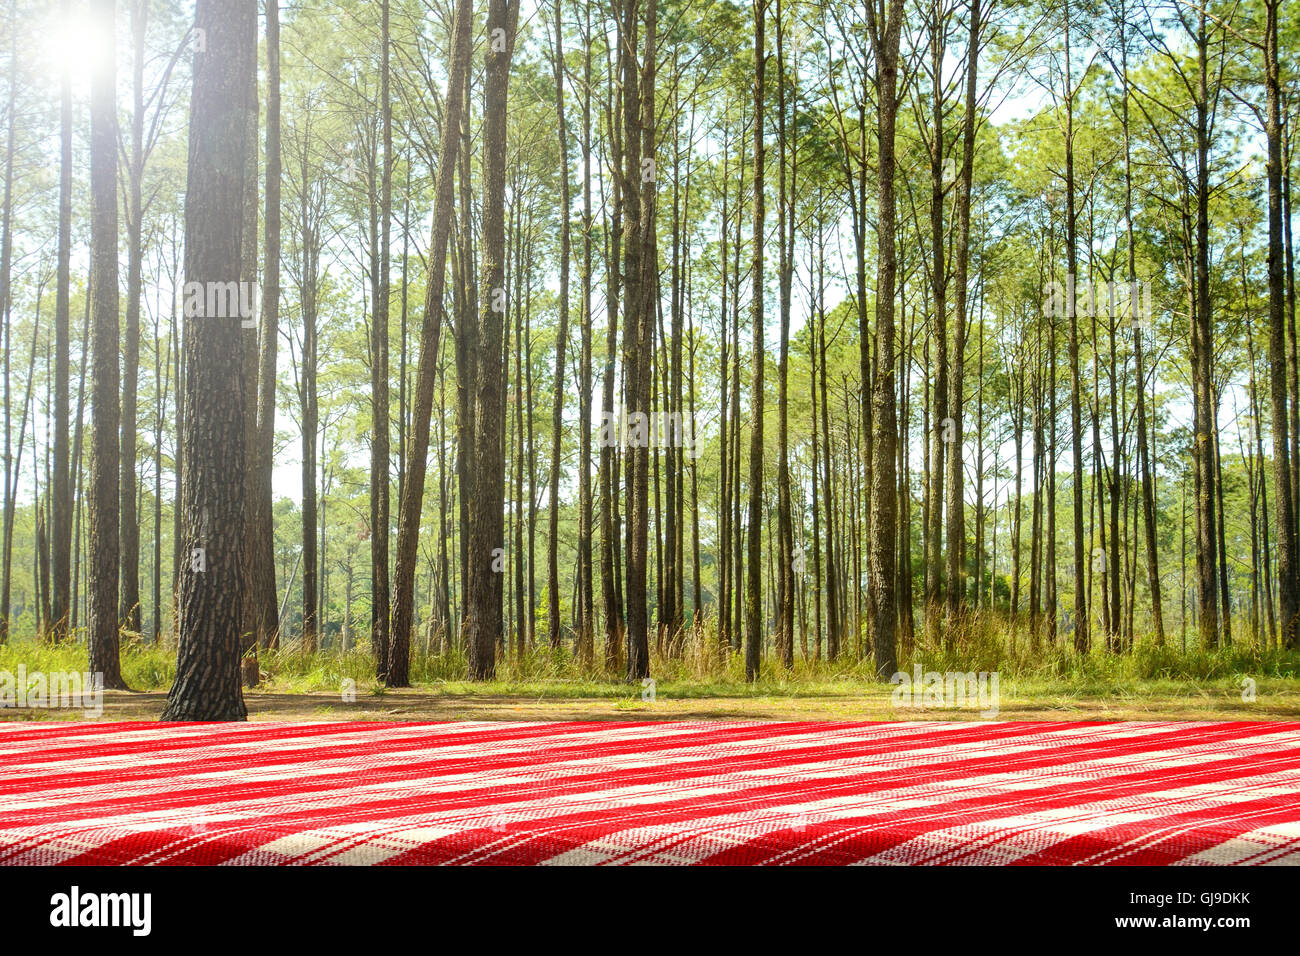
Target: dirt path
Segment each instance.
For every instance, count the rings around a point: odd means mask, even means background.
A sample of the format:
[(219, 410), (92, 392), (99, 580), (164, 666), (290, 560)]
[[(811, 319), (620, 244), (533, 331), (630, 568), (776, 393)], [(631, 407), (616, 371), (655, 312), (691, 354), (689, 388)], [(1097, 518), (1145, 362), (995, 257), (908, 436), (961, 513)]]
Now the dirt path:
[[(577, 698), (452, 694), (420, 689), (387, 690), (381, 694), (359, 692), (353, 702), (342, 701), (340, 694), (327, 692), (299, 693), (244, 691), (250, 721), (442, 720), (680, 720), (703, 719), (760, 720), (944, 720), (980, 719), (976, 710), (899, 708), (892, 705), (887, 689), (875, 689), (853, 694), (806, 697), (754, 696), (675, 698), (662, 696), (648, 703), (637, 698)], [(1300, 720), (1300, 691), (1261, 695), (1255, 702), (1242, 702), (1239, 697), (1191, 688), (1186, 693), (1127, 697), (1042, 696), (1020, 699), (1003, 693), (996, 720)], [(100, 720), (156, 720), (163, 712), (165, 692), (105, 692)], [(79, 720), (88, 717), (80, 710), (0, 709), (0, 720)]]

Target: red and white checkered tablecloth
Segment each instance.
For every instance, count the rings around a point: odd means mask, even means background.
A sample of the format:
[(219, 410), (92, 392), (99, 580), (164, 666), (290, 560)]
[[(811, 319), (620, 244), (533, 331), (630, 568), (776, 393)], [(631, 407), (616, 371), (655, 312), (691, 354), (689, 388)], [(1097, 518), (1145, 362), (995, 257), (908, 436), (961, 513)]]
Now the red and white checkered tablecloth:
[(0, 723), (0, 864), (1300, 864), (1300, 722), (908, 722), (566, 722), (157, 724), (133, 723)]

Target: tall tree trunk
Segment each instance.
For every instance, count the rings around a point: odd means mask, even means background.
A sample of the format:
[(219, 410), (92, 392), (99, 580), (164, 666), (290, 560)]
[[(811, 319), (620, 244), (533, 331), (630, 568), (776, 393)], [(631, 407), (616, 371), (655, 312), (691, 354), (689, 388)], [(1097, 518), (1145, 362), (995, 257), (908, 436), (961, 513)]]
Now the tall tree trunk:
[[(253, 298), (258, 276), (258, 248), (257, 237), (259, 196), (257, 139), (259, 118), (258, 75), (256, 56), (256, 18), (254, 14), (254, 54), (244, 77), (248, 88), (245, 101), (246, 143), (244, 190), (241, 235), (240, 309), (241, 327), (240, 342), (244, 372), (242, 392), (245, 404), (244, 422), (245, 434), (245, 529), (255, 526), (257, 421), (259, 359), (257, 321), (253, 311), (256, 307)], [(241, 671), (245, 686), (254, 687), (261, 680), (257, 654), (258, 619), (256, 573), (256, 540), (254, 534), (246, 534), (243, 540), (245, 584), (243, 591), (243, 615), (240, 635)], [(250, 307), (244, 312), (245, 299)]]
[[(474, 406), (473, 373), (478, 347), (477, 309), (478, 305), (478, 282), (472, 223), (474, 219), (471, 168), (473, 144), (469, 136), (461, 136), (457, 158), (456, 191), (460, 222), (454, 258), (459, 260), (459, 273), (456, 279), (455, 302), (454, 351), (457, 377), (456, 396), (457, 443), (456, 472), (458, 495), (459, 566), (461, 572), (463, 598), (468, 580), (469, 504), (473, 492), (471, 463), (474, 429)], [(461, 125), (467, 128), (472, 124), (472, 105), (468, 80), (462, 91)], [(460, 618), (461, 623), (468, 608), (462, 606)], [(406, 479), (400, 483), (405, 497)], [(405, 464), (407, 453), (404, 449), (402, 460)], [(404, 463), (404, 473), (410, 473)]]
[(392, 107), (390, 97), (390, 1), (381, 0), (381, 89), (383, 148), (379, 213), (381, 220), (371, 335), (371, 458), (370, 462), (371, 635), (377, 659), (377, 677), (385, 680), (388, 667), (390, 594), (389, 589), (390, 438), (389, 434), (389, 352), (388, 339), (390, 284), (389, 277), (392, 192)]
[(104, 688), (124, 687), (120, 671), (117, 602), (120, 566), (119, 543), (119, 456), (120, 396), (118, 284), (117, 137), (115, 58), (115, 0), (94, 0), (91, 10), (100, 31), (98, 57), (91, 90), (91, 275), (92, 297), (92, 451), (89, 506), (89, 653), (91, 673), (102, 673)]
[[(1157, 646), (1163, 646), (1165, 640), (1156, 531), (1156, 512), (1154, 482), (1147, 439), (1146, 392), (1146, 372), (1143, 345), (1143, 332), (1151, 317), (1140, 311), (1137, 299), (1136, 252), (1132, 219), (1133, 205), (1132, 145), (1130, 123), (1130, 93), (1127, 33), (1127, 5), (1121, 2), (1118, 25), (1120, 42), (1122, 97), (1121, 103), (1125, 161), (1124, 184), (1124, 215), (1126, 235), (1127, 275), (1129, 286), (1130, 317), (1133, 328), (1136, 386), (1136, 413), (1138, 470), (1141, 487), (1143, 527), (1152, 615), (1152, 625)], [(1285, 393), (1285, 356), (1283, 356), (1283, 387)]]
[(1224, 646), (1231, 644), (1231, 611), (1225, 522), (1223, 469), (1219, 431), (1217, 424), (1217, 413), (1220, 402), (1220, 391), (1215, 389), (1214, 415), (1215, 427), (1213, 434), (1215, 489), (1216, 537), (1218, 551), (1219, 596), (1221, 603), (1221, 641)]
[[(679, 463), (675, 442), (662, 434), (655, 455), (655, 505), (657, 565), (659, 569), (658, 640), (662, 644), (666, 640), (670, 649), (680, 629), (681, 609), (677, 584), (681, 569), (678, 541), (680, 499), (677, 478)], [(681, 302), (680, 297), (684, 274), (682, 259), (682, 199), (680, 129), (681, 102), (679, 86), (674, 85), (670, 142), (672, 146), (672, 213), (670, 231), (670, 329), (668, 337), (664, 336), (661, 305), (657, 299), (659, 340), (662, 344), (661, 377), (658, 382), (664, 424), (671, 422), (680, 391)], [(665, 495), (664, 508), (659, 508), (659, 485), (661, 458), (663, 463)], [(672, 68), (677, 73), (680, 45), (674, 45)], [(663, 538), (659, 535), (662, 516)]]
[[(512, 220), (514, 268), (505, 270), (507, 277), (505, 285), (509, 287), (512, 274), (514, 290), (508, 301), (513, 304), (514, 320), (513, 351), (508, 321), (504, 325), (503, 374), (509, 374), (511, 353), (514, 359), (512, 406), (513, 410), (513, 436), (506, 437), (511, 449), (511, 475), (506, 479), (513, 484), (512, 513), (514, 537), (511, 559), (513, 576), (514, 626), (517, 659), (522, 659), (533, 638), (532, 619), (535, 614), (534, 527), (532, 518), (535, 486), (531, 481), (533, 456), (531, 418), (526, 432), (523, 409), (526, 402), (531, 406), (531, 314), (525, 330), (526, 295), (523, 285), (523, 202), (517, 202)], [(525, 471), (531, 479), (525, 493)], [(508, 251), (512, 244), (508, 235), (506, 246)], [(525, 395), (525, 377), (530, 387)], [(525, 545), (525, 526), (527, 526), (527, 545)]]
[[(420, 357), (417, 371), (415, 404), (399, 513), (390, 631), (390, 653), (384, 681), (390, 686), (406, 686), (409, 682), (409, 648), (414, 618), (414, 593), (419, 534), (435, 382), (437, 373), (446, 268), (447, 245), (451, 230), (456, 160), (460, 146), (461, 124), (469, 66), (472, 12), (469, 0), (457, 0), (453, 21), (454, 27), (435, 194), (434, 227), (429, 251), (425, 308), (420, 340)], [(467, 454), (463, 447), (458, 457)]]
[(646, 427), (627, 450), (626, 660), (624, 673), (629, 682), (649, 678), (649, 623), (647, 583), (650, 468), (648, 423), (652, 408), (653, 346), (657, 296), (657, 249), (655, 241), (656, 175), (654, 148), (655, 118), (654, 90), (657, 19), (656, 0), (647, 0), (645, 15), (645, 46), (639, 67), (636, 54), (638, 30), (638, 0), (626, 0), (621, 8), (622, 24), (620, 67), (623, 89), (624, 160), (623, 191), (627, 216), (624, 248), (625, 302), (623, 362), (626, 406)]
[(259, 645), (268, 649), (278, 641), (279, 619), (275, 571), (272, 481), (275, 433), (276, 382), (280, 280), (281, 231), (281, 149), (279, 0), (266, 0), (267, 103), (265, 145), (265, 231), (259, 363), (258, 370), (257, 441), (250, 454), (253, 458), (253, 526), (247, 530), (253, 539), (253, 567)]
[[(180, 629), (177, 671), (162, 720), (241, 720), (247, 716), (241, 690), (239, 637), (246, 579), (242, 562), (246, 451), (243, 357), (239, 348), (242, 318), (236, 314), (191, 316), (185, 330), (187, 412), (182, 439), (186, 454), (181, 493), (184, 544), (180, 578)], [(249, 77), (256, 55), (256, 4), (251, 0), (232, 5), (218, 0), (197, 0), (196, 26), (207, 43), (194, 59), (186, 204), (185, 271), (187, 290), (234, 281), (241, 275), (241, 224), (246, 171)]]
[(148, 3), (133, 0), (129, 12), (133, 57), (132, 112), (126, 184), (127, 245), (128, 251), (125, 326), (123, 330), (120, 444), (120, 530), (121, 570), (119, 618), (126, 631), (138, 633), (141, 629), (139, 578), (139, 518), (137, 514), (137, 423), (136, 419), (140, 342), (140, 303), (142, 288), (142, 187), (144, 160), (144, 66)]
[(873, 6), (867, 8), (875, 62), (879, 110), (877, 120), (878, 220), (877, 275), (875, 313), (879, 355), (875, 378), (870, 377), (870, 360), (866, 346), (870, 338), (867, 328), (860, 328), (862, 381), (872, 380), (871, 397), (870, 495), (869, 580), (876, 675), (885, 680), (896, 671), (897, 587), (897, 501), (896, 465), (897, 425), (895, 311), (897, 266), (895, 188), (898, 58), (904, 5), (902, 0), (890, 0), (887, 18), (882, 23)]
[(730, 342), (728, 331), (728, 312), (729, 166), (730, 130), (724, 128), (722, 148), (722, 181), (720, 246), (719, 373), (719, 500), (718, 504), (716, 562), (718, 570), (717, 597), (717, 631), (719, 659), (725, 661), (731, 647), (731, 617), (729, 612), (732, 576), (730, 555), (731, 525), (730, 423), (728, 414)]
[(308, 166), (308, 156), (304, 145), (299, 157), (301, 276), (300, 294), (303, 329), (301, 371), (298, 384), (301, 410), (302, 557), (302, 626), (301, 649), (308, 653), (315, 653), (318, 639), (319, 531), (322, 526), (318, 513), (319, 492), (317, 467), (319, 415), (317, 394), (319, 266), (322, 222), (319, 210), (313, 212), (309, 192), (312, 173)]
[(579, 559), (580, 586), (577, 613), (577, 655), (582, 668), (590, 668), (594, 662), (595, 608), (592, 543), (594, 515), (591, 482), (591, 410), (593, 386), (592, 371), (592, 284), (593, 253), (592, 242), (593, 219), (591, 185), (592, 123), (591, 100), (592, 93), (591, 8), (587, 4), (585, 11), (582, 151), (583, 155), (583, 228), (582, 317), (580, 367), (580, 399), (579, 502), (580, 506)]
[(756, 0), (754, 33), (755, 67), (754, 91), (753, 224), (751, 274), (753, 289), (751, 306), (752, 344), (751, 426), (748, 471), (749, 484), (745, 613), (745, 666), (747, 681), (759, 679), (763, 634), (763, 619), (761, 601), (761, 531), (763, 520), (763, 490), (764, 346), (764, 282), (765, 162), (764, 124), (766, 60), (765, 41), (766, 0)]
[(471, 504), (467, 601), (466, 637), (469, 679), (488, 680), (495, 674), (495, 651), (502, 634), (502, 602), (504, 578), (493, 566), (504, 545), (504, 393), (503, 344), (507, 297), (504, 283), (505, 247), (504, 205), (508, 79), (520, 6), (508, 0), (491, 0), (487, 19), (488, 43), (485, 54), (483, 157), (482, 270), (479, 349), (475, 387), (475, 439), (472, 453), (474, 499)]
[[(929, 429), (930, 459), (925, 470), (926, 503), (924, 523), (925, 607), (925, 626), (932, 640), (937, 636), (941, 617), (943, 582), (943, 558), (941, 550), (944, 499), (943, 482), (945, 456), (952, 439), (953, 421), (950, 417), (950, 405), (957, 406), (960, 400), (949, 402), (948, 299), (948, 266), (945, 256), (947, 245), (944, 219), (945, 187), (945, 134), (943, 122), (946, 111), (943, 63), (947, 50), (947, 13), (942, 0), (933, 0), (930, 12), (930, 78), (932, 85), (932, 123), (930, 150), (930, 233), (931, 281), (933, 296), (935, 354), (933, 367), (934, 409)], [(951, 647), (955, 631), (945, 629), (943, 641), (945, 647)]]
[[(777, 0), (778, 143), (780, 148), (778, 213), (779, 225), (779, 314), (780, 336), (778, 374), (778, 540), (776, 570), (778, 577), (777, 628), (778, 648), (782, 663), (787, 669), (793, 666), (795, 593), (794, 550), (788, 435), (788, 390), (789, 332), (792, 292), (797, 156), (787, 138), (787, 120), (786, 65), (784, 47), (785, 30), (781, 0)], [(789, 171), (787, 176), (787, 150), (790, 154)]]
[(1288, 434), (1288, 407), (1282, 183), (1281, 90), (1279, 58), (1279, 0), (1265, 0), (1266, 24), (1265, 53), (1268, 204), (1269, 378), (1273, 430), (1274, 508), (1277, 525), (1277, 562), (1280, 640), (1284, 647), (1295, 648), (1300, 641), (1300, 587), (1291, 476), (1292, 435)]
[(836, 660), (840, 651), (842, 615), (837, 535), (837, 529), (842, 523), (836, 513), (832, 450), (832, 433), (830, 427), (825, 318), (824, 279), (825, 245), (823, 235), (819, 229), (818, 238), (818, 314), (817, 343), (820, 372), (820, 408), (823, 445), (823, 510), (826, 516), (827, 561), (826, 566), (827, 596), (827, 617), (826, 656), (829, 661)]
[(85, 297), (85, 310), (83, 316), (77, 404), (72, 440), (71, 483), (74, 495), (74, 538), (72, 547), (73, 563), (70, 597), (70, 635), (76, 635), (78, 626), (79, 594), (79, 580), (82, 552), (81, 546), (82, 508), (84, 500), (83, 437), (87, 371), (89, 358), (89, 343), (90, 323), (89, 318), (90, 296)]
[(1075, 650), (1085, 654), (1090, 648), (1087, 580), (1087, 538), (1084, 531), (1081, 387), (1078, 319), (1074, 299), (1074, 285), (1077, 275), (1076, 207), (1074, 172), (1074, 93), (1071, 65), (1070, 24), (1070, 8), (1068, 0), (1065, 7), (1066, 111), (1066, 152), (1067, 308), (1069, 316), (1069, 340), (1068, 345), (1071, 379), (1071, 424), (1073, 487), (1074, 584)]
[[(971, 200), (978, 102), (976, 97), (979, 49), (983, 24), (981, 18), (981, 0), (971, 0), (966, 69), (965, 112), (963, 124), (962, 158), (957, 180), (954, 281), (954, 332), (951, 365), (949, 416), (952, 421), (952, 442), (948, 452), (946, 481), (947, 489), (947, 607), (950, 618), (960, 612), (966, 600), (965, 563), (962, 557), (966, 538), (964, 488), (964, 363), (967, 334), (967, 312), (970, 241)], [(975, 555), (977, 581), (974, 590), (978, 594), (978, 571), (982, 556), (977, 547)]]
[[(70, 268), (71, 243), (73, 130), (70, 64), (61, 73), (59, 223), (55, 326), (53, 473), (51, 483), (53, 503), (52, 539), (51, 543), (53, 640), (59, 642), (68, 636), (68, 621), (71, 608), (70, 572), (73, 516), (69, 438)], [(9, 189), (12, 178), (12, 138), (15, 120), (12, 88), (9, 111), (11, 144), (6, 180), (6, 219), (8, 215)], [(66, 20), (71, 18), (71, 0), (61, 0), (61, 14)], [(7, 280), (4, 290), (0, 290), (0, 300), (7, 301)], [(9, 253), (6, 248), (4, 268), (7, 278)], [(17, 83), (17, 77), (11, 74), (11, 87)], [(0, 614), (7, 617), (7, 607)]]
[[(562, 36), (563, 30), (560, 0), (553, 3), (555, 38), (553, 57), (557, 121), (561, 164), (560, 171), (560, 268), (559, 313), (556, 347), (552, 421), (551, 467), (548, 495), (548, 642), (553, 649), (560, 648), (559, 519), (559, 483), (561, 467), (565, 356), (568, 333), (571, 241), (568, 129), (564, 105), (565, 72)], [(579, 466), (584, 473), (587, 466), (584, 460)]]
[[(818, 193), (818, 216), (816, 238), (816, 275), (809, 341), (809, 393), (811, 412), (811, 491), (814, 587), (814, 659), (820, 663), (822, 656), (822, 594), (823, 578), (821, 548), (821, 528), (819, 490), (820, 455), (819, 446), (819, 400), (817, 383), (819, 331), (824, 330), (824, 280), (822, 271), (824, 224), (821, 220), (821, 197)], [(828, 437), (823, 445), (830, 443)]]
[[(153, 531), (154, 535), (153, 545), (152, 608), (151, 639), (156, 646), (161, 641), (162, 611), (162, 481), (163, 463), (162, 440), (164, 419), (171, 383), (171, 336), (168, 334), (166, 352), (160, 367), (155, 366), (155, 387), (156, 401), (153, 427), (154, 441)], [(159, 342), (159, 317), (156, 313), (154, 323), (154, 343)]]
[[(618, 459), (621, 442), (615, 440), (620, 430), (625, 409), (622, 401), (615, 407), (615, 372), (618, 343), (618, 311), (620, 288), (620, 271), (618, 263), (622, 254), (623, 220), (623, 197), (621, 179), (622, 156), (620, 127), (611, 116), (609, 120), (611, 144), (611, 162), (616, 172), (612, 179), (610, 224), (606, 241), (606, 352), (602, 383), (602, 436), (599, 467), (602, 602), (604, 621), (604, 655), (606, 671), (611, 674), (617, 671), (622, 640), (624, 636), (622, 611), (617, 582), (617, 561), (620, 548), (616, 507), (618, 483)], [(605, 430), (612, 427), (616, 433), (612, 435)], [(621, 20), (617, 26), (621, 37)]]
[[(13, 467), (11, 385), (12, 326), (11, 317), (11, 275), (14, 225), (13, 212), (17, 125), (16, 106), (18, 82), (17, 31), (11, 26), (9, 92), (5, 115), (7, 120), (2, 225), (0, 229), (0, 319), (4, 340), (4, 460), (2, 529), (0, 533), (0, 646), (7, 643), (9, 634), (12, 563), (12, 533), (15, 505), (12, 489)], [(64, 71), (62, 83), (62, 177), (71, 176), (71, 81), (68, 67)], [(66, 199), (61, 185), (60, 250), (68, 231), (61, 212)], [(67, 190), (68, 216), (70, 220), (70, 181)], [(11, 18), (15, 11), (11, 6)]]
[(732, 431), (730, 464), (732, 513), (729, 523), (733, 531), (732, 554), (730, 561), (734, 595), (734, 615), (731, 630), (731, 648), (733, 652), (740, 652), (744, 633), (744, 606), (747, 584), (742, 585), (744, 564), (744, 526), (742, 521), (741, 472), (740, 377), (741, 373), (740, 302), (742, 229), (744, 214), (744, 173), (746, 161), (742, 122), (738, 163), (738, 182), (735, 231), (736, 240), (733, 246), (731, 334), (734, 356), (731, 378), (730, 413)]
[(1209, 241), (1209, 110), (1207, 82), (1209, 49), (1207, 13), (1201, 11), (1196, 41), (1199, 85), (1195, 105), (1196, 161), (1196, 202), (1193, 331), (1191, 346), (1195, 415), (1193, 451), (1197, 472), (1196, 505), (1198, 517), (1197, 568), (1198, 627), (1202, 648), (1213, 648), (1219, 644), (1218, 581), (1216, 573), (1217, 538), (1214, 434), (1217, 429), (1212, 379), (1213, 319), (1210, 309)]

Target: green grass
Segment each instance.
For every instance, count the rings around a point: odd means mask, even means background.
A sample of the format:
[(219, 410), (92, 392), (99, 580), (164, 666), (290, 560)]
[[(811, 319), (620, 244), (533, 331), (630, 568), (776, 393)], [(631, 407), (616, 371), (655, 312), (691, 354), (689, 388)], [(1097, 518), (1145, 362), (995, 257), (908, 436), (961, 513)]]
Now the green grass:
[[(1024, 633), (1011, 638), (982, 621), (957, 634), (950, 645), (918, 635), (917, 646), (900, 654), (899, 670), (910, 671), (917, 662), (924, 671), (998, 671), (1003, 696), (1025, 698), (1120, 699), (1166, 693), (1186, 694), (1240, 692), (1247, 677), (1263, 687), (1300, 691), (1300, 652), (1269, 650), (1241, 643), (1223, 649), (1182, 651), (1176, 646), (1141, 641), (1130, 653), (1113, 654), (1100, 647), (1083, 656), (1060, 644), (1033, 652)], [(651, 655), (656, 696), (680, 699), (739, 698), (840, 698), (885, 695), (890, 689), (876, 680), (872, 661), (855, 659), (852, 647), (835, 663), (804, 660), (798, 649), (794, 666), (788, 670), (766, 658), (759, 681), (746, 682), (740, 654), (719, 655), (709, 634), (687, 638), (680, 655)], [(468, 682), (463, 651), (427, 655), (419, 645), (413, 648), (411, 676), (413, 686), (432, 695), (497, 697), (536, 700), (599, 699), (639, 704), (643, 688), (597, 671), (583, 670), (569, 651), (533, 650), (520, 659), (512, 656), (499, 661), (494, 681)], [(262, 690), (283, 693), (337, 692), (351, 679), (358, 696), (384, 693), (374, 680), (374, 662), (364, 641), (344, 654), (332, 650), (309, 654), (293, 649), (261, 653)], [(121, 655), (123, 676), (134, 690), (166, 690), (175, 674), (175, 649), (126, 638)], [(23, 663), (29, 672), (85, 670), (86, 646), (74, 642), (56, 647), (17, 639), (0, 649), (0, 670), (14, 671)]]

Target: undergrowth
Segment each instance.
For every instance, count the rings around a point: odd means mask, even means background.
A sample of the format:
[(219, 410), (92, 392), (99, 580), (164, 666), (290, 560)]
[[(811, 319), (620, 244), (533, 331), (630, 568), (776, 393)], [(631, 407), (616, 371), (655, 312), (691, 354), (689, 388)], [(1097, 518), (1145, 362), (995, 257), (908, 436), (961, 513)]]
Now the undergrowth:
[[(1145, 634), (1120, 653), (1104, 647), (1104, 636), (1094, 633), (1094, 645), (1086, 655), (1074, 651), (1070, 635), (1060, 635), (1054, 643), (1032, 641), (1027, 629), (990, 615), (972, 616), (959, 627), (925, 632), (919, 614), (915, 634), (900, 641), (898, 670), (998, 672), (1004, 693), (1080, 696), (1142, 695), (1161, 687), (1236, 686), (1247, 680), (1300, 681), (1300, 651), (1266, 648), (1242, 639), (1224, 648), (1182, 648), (1179, 634), (1171, 635), (1162, 646)], [(779, 696), (833, 697), (876, 692), (882, 689), (867, 641), (843, 640), (837, 661), (817, 660), (814, 645), (804, 646), (797, 632), (794, 665), (785, 669), (768, 649), (759, 681), (746, 682), (741, 652), (721, 649), (711, 628), (686, 632), (676, 648), (652, 647), (651, 670), (657, 692), (680, 698)], [(605, 671), (603, 635), (596, 635), (596, 666), (582, 666), (569, 649), (533, 648), (522, 655), (500, 654), (493, 682), (467, 682), (464, 649), (433, 651), (418, 641), (411, 651), (411, 684), (428, 693), (545, 698), (636, 698), (644, 689), (623, 679), (621, 666)], [(374, 678), (375, 666), (368, 642), (363, 639), (345, 652), (332, 648), (308, 653), (293, 645), (258, 652), (262, 690), (301, 693), (353, 688), (358, 695), (388, 693)], [(157, 690), (169, 688), (175, 672), (175, 647), (124, 634), (121, 655), (123, 677), (133, 690)], [(56, 646), (17, 638), (0, 648), (0, 671), (72, 671), (87, 668), (85, 643), (75, 641)]]

